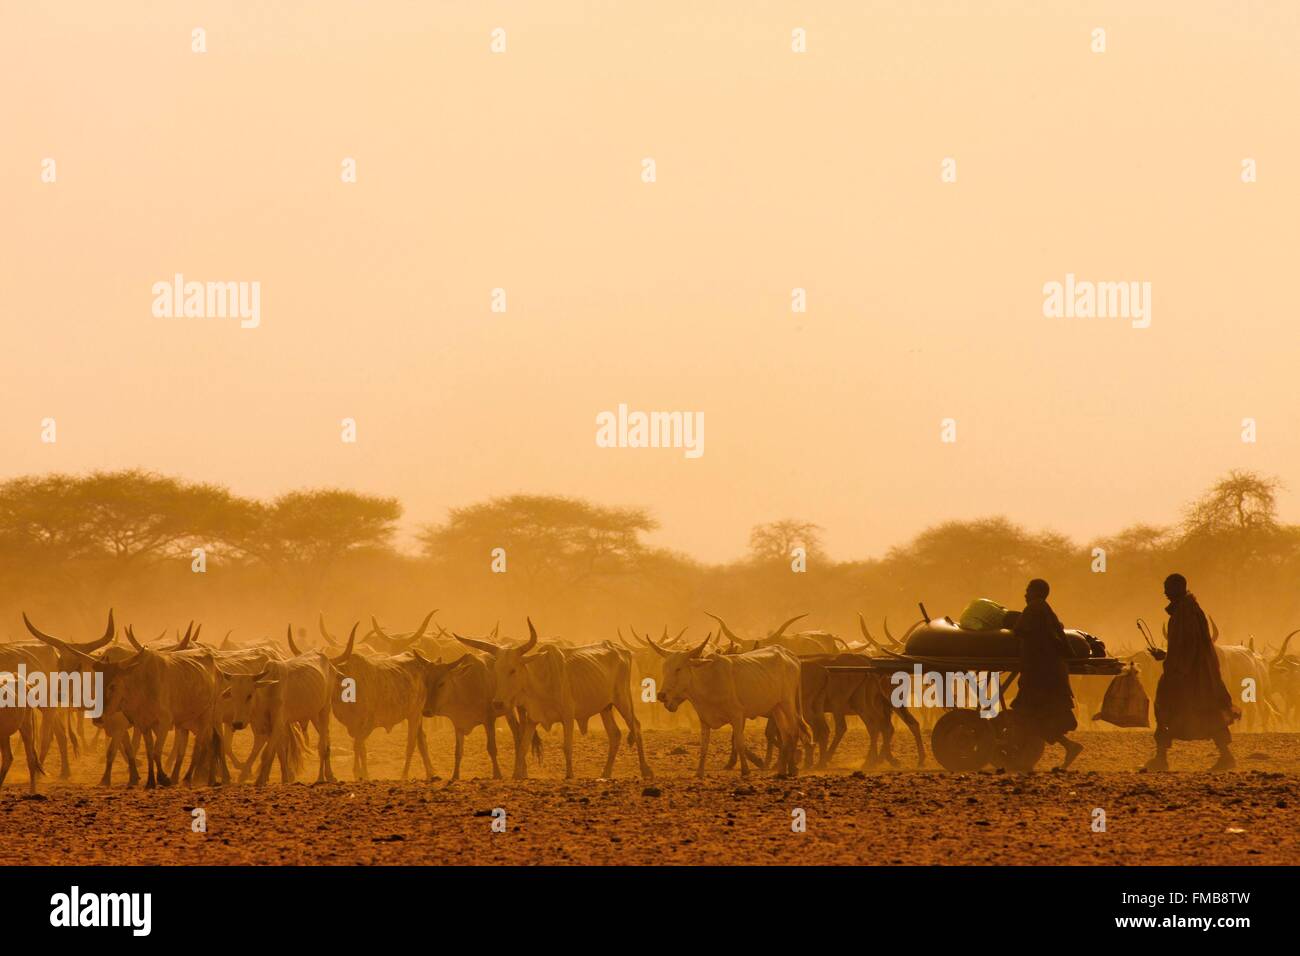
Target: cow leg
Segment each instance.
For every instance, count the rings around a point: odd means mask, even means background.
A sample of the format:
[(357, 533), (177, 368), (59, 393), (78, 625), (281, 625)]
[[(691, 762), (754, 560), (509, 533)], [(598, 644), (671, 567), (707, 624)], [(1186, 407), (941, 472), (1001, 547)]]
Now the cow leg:
[[(463, 751), (465, 734), (459, 726), (455, 726), (454, 763), (453, 771), (449, 783), (456, 783), (459, 779)], [(500, 778), (499, 769), (496, 764), (495, 744), (494, 737), (489, 729), (489, 751), (491, 755), (494, 769), (494, 778)]]
[(9, 772), (14, 759), (9, 734), (4, 733), (0, 735), (0, 786), (3, 786), (5, 780)]
[(891, 719), (885, 719), (880, 726), (880, 730), (882, 739), (881, 754), (884, 760), (892, 766), (897, 766), (899, 762), (892, 754), (892, 745), (893, 727)]
[(34, 740), (35, 732), (34, 724), (29, 719), (23, 722), (19, 729), (20, 736), (23, 744), (29, 775), (29, 792), (35, 794), (37, 789), (36, 779), (42, 768), (37, 754)]
[(280, 732), (281, 742), (278, 749), (278, 755), (281, 767), (281, 784), (287, 784), (292, 782), (294, 778), (292, 750), (296, 745), (293, 739), (293, 729), (292, 725), (286, 725)]
[(337, 777), (332, 768), (332, 735), (329, 724), (330, 720), (330, 713), (328, 707), (317, 726), (318, 736), (318, 748), (328, 781), (337, 782)]
[(106, 747), (105, 768), (98, 785), (102, 787), (107, 787), (111, 786), (111, 776), (112, 766), (118, 746), (117, 741), (115, 736), (109, 736), (107, 742)]
[(252, 748), (247, 758), (239, 767), (240, 772), (238, 782), (245, 783), (252, 774), (254, 762), (260, 753), (265, 753), (271, 737), (259, 733), (255, 730)]
[(925, 763), (925, 754), (922, 736), (919, 724), (915, 716), (910, 713), (906, 708), (897, 708), (897, 714), (910, 731), (913, 737), (917, 752), (917, 766), (922, 767)]
[(633, 700), (629, 699), (622, 704), (615, 704), (629, 729), (629, 742), (635, 741), (638, 756), (640, 776), (644, 779), (653, 779), (654, 775), (645, 758), (641, 723), (635, 712)]
[(876, 722), (860, 715), (861, 718), (867, 730), (869, 739), (869, 749), (862, 765), (862, 769), (867, 769), (875, 766), (879, 761), (879, 757), (877, 751), (877, 740), (879, 732)]
[[(499, 767), (496, 740), (496, 724), (495, 717), (489, 715), (484, 723), (486, 737), (487, 741), (486, 746), (492, 765), (493, 779), (501, 779), (502, 775)], [(452, 780), (459, 780), (459, 774), (461, 754), (461, 746), (463, 735), (458, 729), (455, 769)]]
[(318, 733), (318, 746), (319, 768), (317, 782), (332, 782), (336, 780), (332, 767), (330, 753), (330, 737), (329, 726), (330, 714), (328, 707), (313, 720)]
[[(700, 757), (696, 775), (699, 779), (705, 777), (705, 765), (709, 746), (711, 729), (707, 724), (701, 721), (700, 728)], [(733, 747), (733, 755), (735, 751)]]
[[(171, 756), (172, 764), (170, 777), (171, 781), (180, 781), (180, 772), (188, 747), (189, 731), (178, 727), (173, 730), (175, 734)], [(158, 745), (160, 764), (163, 759), (163, 742), (160, 738)], [(189, 770), (192, 774), (194, 761), (197, 757), (197, 746), (195, 757), (191, 759)], [(189, 773), (184, 781), (189, 783)]]
[(565, 780), (573, 779), (574, 775), (573, 770), (573, 756), (572, 758), (573, 744), (574, 722), (571, 718), (562, 720), (563, 742), (563, 748), (565, 760)]
[(741, 717), (732, 721), (732, 735), (733, 747), (739, 756), (740, 774), (743, 778), (749, 776), (749, 763), (744, 743), (744, 729), (745, 719)]
[(608, 748), (607, 760), (600, 778), (607, 779), (612, 777), (612, 771), (620, 744), (620, 738), (621, 734), (613, 715), (612, 705), (600, 711), (600, 716), (606, 730), (608, 738)]
[(51, 738), (58, 744), (60, 756), (60, 778), (65, 779), (71, 776), (67, 750), (68, 745), (66, 729), (58, 711), (51, 709), (41, 709), (40, 714), (41, 723), (40, 732), (41, 743), (39, 757), (43, 761), (48, 754)]
[(197, 759), (201, 744), (206, 754), (208, 773), (207, 785), (213, 788), (229, 778), (229, 771), (224, 759), (222, 730), (220, 726), (212, 726), (204, 732), (197, 732), (195, 736), (195, 759)]
[[(278, 752), (281, 758), (282, 774), (287, 762), (280, 735), (278, 729), (263, 738), (260, 747), (261, 757), (254, 783), (255, 787), (263, 787), (269, 781), (269, 775)], [(252, 755), (248, 762), (252, 763)]]
[[(132, 727), (129, 732), (126, 727), (122, 726), (109, 735), (110, 745), (114, 745), (122, 754), (127, 763), (128, 771), (128, 787), (136, 787), (140, 782), (140, 775), (138, 769), (137, 755), (139, 748), (140, 732)], [(111, 756), (106, 767), (106, 779), (111, 767)]]
[(418, 718), (407, 720), (408, 724), (405, 751), (405, 760), (401, 776), (401, 781), (406, 781), (409, 776), (409, 769), (415, 750), (420, 729)]
[(773, 719), (769, 717), (766, 722), (764, 735), (766, 744), (766, 751), (764, 759), (764, 765), (771, 763), (773, 752), (780, 752), (780, 738), (777, 731), (777, 727)]
[(146, 753), (146, 757), (148, 768), (145, 789), (155, 789), (158, 777), (165, 776), (162, 771), (160, 758), (156, 754), (159, 745), (156, 739), (157, 734), (154, 730), (150, 729), (142, 732)]
[(519, 734), (516, 749), (515, 760), (514, 779), (527, 779), (526, 757), (534, 735), (536, 731), (536, 723), (529, 718), (523, 717), (519, 722)]
[[(829, 745), (824, 746), (822, 758), (818, 764), (819, 768), (826, 768), (832, 760), (836, 751), (847, 731), (847, 720), (844, 713), (838, 711), (833, 714), (834, 724), (834, 735), (830, 739)], [(813, 729), (815, 734), (829, 735), (829, 731), (823, 715), (819, 727), (814, 725)], [(825, 735), (822, 739), (824, 744)]]
[(427, 736), (422, 724), (417, 723), (418, 730), (417, 745), (424, 767), (426, 776), (426, 780), (430, 780), (435, 776), (430, 758), (428, 749)]
[(368, 780), (369, 778), (366, 748), (368, 733), (354, 738), (354, 771), (358, 780)]

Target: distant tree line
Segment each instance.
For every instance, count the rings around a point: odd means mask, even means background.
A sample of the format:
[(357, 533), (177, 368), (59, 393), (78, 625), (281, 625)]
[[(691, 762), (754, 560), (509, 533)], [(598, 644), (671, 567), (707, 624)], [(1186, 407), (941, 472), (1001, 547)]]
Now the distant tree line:
[(402, 508), (398, 500), (327, 488), (294, 491), (267, 501), (237, 496), (222, 486), (131, 470), (13, 478), (0, 486), (0, 638), (21, 636), (20, 609), (72, 634), (93, 630), (110, 604), (142, 633), (198, 619), (216, 632), (235, 627), (244, 637), (280, 632), (287, 621), (313, 630), (320, 611), (339, 626), (375, 614), (387, 629), (411, 626), (436, 606), (446, 627), (482, 635), (500, 620), (503, 634), (518, 635), (528, 613), (551, 635), (594, 640), (614, 636), (616, 628), (674, 632), (689, 623), (697, 637), (711, 624), (704, 610), (724, 615), (734, 631), (758, 636), (785, 618), (808, 610), (804, 625), (854, 637), (860, 609), (874, 631), (887, 614), (896, 636), (916, 617), (918, 600), (934, 615), (958, 615), (968, 600), (982, 596), (1016, 605), (1030, 576), (1046, 577), (1053, 585), (1052, 601), (1068, 624), (1094, 631), (1117, 647), (1136, 643), (1135, 617), (1144, 615), (1158, 631), (1163, 615), (1160, 582), (1173, 569), (1185, 573), (1229, 639), (1269, 644), (1300, 623), (1300, 529), (1277, 518), (1278, 479), (1233, 470), (1185, 508), (1181, 521), (1171, 526), (1136, 525), (1082, 544), (1050, 531), (1029, 531), (1005, 517), (940, 522), (876, 559), (834, 562), (827, 557), (818, 525), (792, 518), (754, 526), (745, 557), (729, 564), (705, 564), (645, 542), (658, 525), (647, 509), (607, 507), (563, 496), (513, 495), (450, 510), (446, 520), (420, 529), (417, 554), (401, 553), (394, 545)]

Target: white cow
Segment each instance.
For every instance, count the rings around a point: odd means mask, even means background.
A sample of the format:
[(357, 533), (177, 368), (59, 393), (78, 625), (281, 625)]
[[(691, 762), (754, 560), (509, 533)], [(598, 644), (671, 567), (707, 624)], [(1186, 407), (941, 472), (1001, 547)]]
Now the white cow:
[(548, 731), (556, 723), (561, 724), (567, 780), (574, 778), (572, 752), (574, 724), (585, 730), (588, 720), (599, 713), (610, 743), (601, 778), (610, 778), (621, 735), (612, 712), (619, 712), (628, 728), (628, 742), (636, 746), (641, 777), (652, 778), (654, 774), (645, 759), (641, 728), (633, 708), (630, 686), (632, 661), (630, 652), (608, 641), (583, 647), (544, 646), (530, 654), (538, 643), (537, 632), (529, 619), (530, 637), (526, 643), (511, 648), (455, 635), (465, 645), (489, 654), (495, 705), (503, 710), (517, 709), (520, 720), (520, 741), (516, 748), (515, 779), (527, 778), (525, 758), (539, 724)]

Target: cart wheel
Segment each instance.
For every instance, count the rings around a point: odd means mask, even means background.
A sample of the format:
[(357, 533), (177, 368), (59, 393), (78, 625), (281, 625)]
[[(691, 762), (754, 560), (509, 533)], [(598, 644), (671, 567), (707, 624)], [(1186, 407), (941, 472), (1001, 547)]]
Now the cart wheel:
[(936, 760), (946, 769), (952, 771), (967, 771), (976, 770), (985, 765), (990, 758), (993, 742), (993, 736), (990, 721), (980, 717), (977, 711), (969, 709), (957, 709), (944, 714), (936, 723), (931, 735), (931, 750)]
[(1033, 731), (1028, 720), (1013, 710), (1004, 710), (991, 720), (991, 736), (990, 759), (994, 766), (1008, 771), (1025, 772), (1032, 770), (1044, 752), (1045, 740)]

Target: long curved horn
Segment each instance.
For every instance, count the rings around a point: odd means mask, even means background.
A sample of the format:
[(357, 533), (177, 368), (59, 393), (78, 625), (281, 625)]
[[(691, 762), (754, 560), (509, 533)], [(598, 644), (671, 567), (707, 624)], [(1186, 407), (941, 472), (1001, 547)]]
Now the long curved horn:
[(1274, 662), (1278, 662), (1282, 660), (1286, 653), (1287, 646), (1290, 640), (1295, 634), (1300, 633), (1300, 629), (1294, 630), (1286, 636), (1280, 649), (1277, 655), (1274, 659)]
[(537, 644), (538, 640), (538, 636), (536, 631), (530, 618), (526, 618), (530, 636), (528, 640), (520, 649), (520, 654), (525, 654)]
[(233, 629), (229, 629), (226, 633), (219, 647), (221, 649), (228, 649), (230, 646), (230, 635), (233, 633)]
[(732, 641), (738, 644), (742, 641), (728, 627), (722, 618), (707, 611), (703, 612), (718, 622), (723, 633)]
[[(903, 644), (893, 636), (888, 627), (887, 617), (885, 617), (883, 621), (883, 626), (886, 637), (893, 646), (898, 647), (903, 647)], [(912, 628), (906, 633), (910, 633), (913, 628)]]
[(105, 633), (100, 638), (86, 642), (72, 642), (59, 639), (38, 630), (30, 621), (24, 611), (23, 616), (24, 623), (30, 633), (39, 640), (47, 644), (83, 654), (88, 655), (112, 642), (115, 638), (115, 626), (112, 608), (110, 609)]
[(665, 645), (671, 647), (675, 647), (681, 640), (684, 635), (689, 629), (689, 624), (686, 627), (682, 628), (680, 632), (669, 642)]
[(188, 629), (185, 636), (175, 650), (184, 650), (190, 647), (193, 643), (197, 641), (200, 631), (201, 633), (202, 623), (195, 629), (192, 635)]
[(286, 627), (286, 634), (289, 648), (294, 656), (300, 656), (301, 652), (297, 647), (293, 639), (292, 629), (292, 625), (288, 624)]
[(1212, 615), (1209, 615), (1209, 620), (1211, 627), (1212, 642), (1216, 643), (1220, 635), (1219, 629)]
[(809, 612), (805, 612), (788, 620), (784, 623), (773, 633), (769, 636), (769, 640), (776, 640), (783, 636), (786, 629), (794, 622), (808, 616)]
[(663, 657), (670, 657), (672, 653), (656, 644), (652, 640), (647, 637), (639, 637), (643, 642), (658, 654)]
[(24, 623), (28, 631), (38, 640), (49, 645), (62, 649), (67, 649), (71, 646), (66, 642), (43, 632), (36, 628), (29, 619), (24, 611), (22, 615)]
[(467, 638), (453, 632), (453, 636), (456, 640), (469, 647), (484, 651), (495, 656), (503, 649), (500, 646), (486, 641)]
[[(63, 651), (85, 659), (91, 667), (102, 663), (78, 648), (90, 645), (76, 645), (66, 642), (40, 631), (34, 626), (23, 611), (22, 617), (27, 628), (37, 640)], [(88, 642), (101, 647), (100, 641)]]
[(320, 612), (318, 623), (319, 630), (323, 638), (328, 644), (336, 646), (338, 644), (337, 640), (332, 637), (326, 628), (323, 615), (323, 612)]
[(859, 611), (858, 616), (860, 631), (871, 646), (878, 650), (883, 651), (884, 649), (870, 633), (865, 623), (865, 619), (862, 613)]
[(342, 654), (335, 658), (331, 659), (331, 663), (337, 666), (345, 662), (349, 659), (353, 652), (355, 641), (355, 637), (359, 622), (353, 624), (345, 649)]
[(115, 628), (113, 611), (110, 607), (105, 633), (98, 639), (82, 643), (69, 643), (69, 647), (73, 650), (88, 655), (92, 652), (111, 643), (115, 638)]
[(633, 651), (638, 650), (628, 643), (621, 633), (621, 628), (617, 628), (618, 639), (622, 645), (628, 649)]
[(710, 632), (700, 644), (686, 654), (687, 659), (698, 658), (702, 653), (710, 641), (712, 635)]
[(913, 632), (926, 623), (928, 623), (923, 619), (918, 619), (905, 633), (900, 642), (900, 646), (905, 646), (906, 642)]
[(423, 637), (430, 622), (439, 609), (435, 608), (425, 618), (418, 629), (412, 637), (411, 644)]
[(133, 628), (129, 625), (128, 625), (125, 632), (128, 640), (133, 647), (139, 652), (144, 650), (144, 648), (136, 638), (133, 632)]
[(491, 636), (494, 641), (499, 639), (499, 619), (494, 625), (494, 627), (491, 633)]

